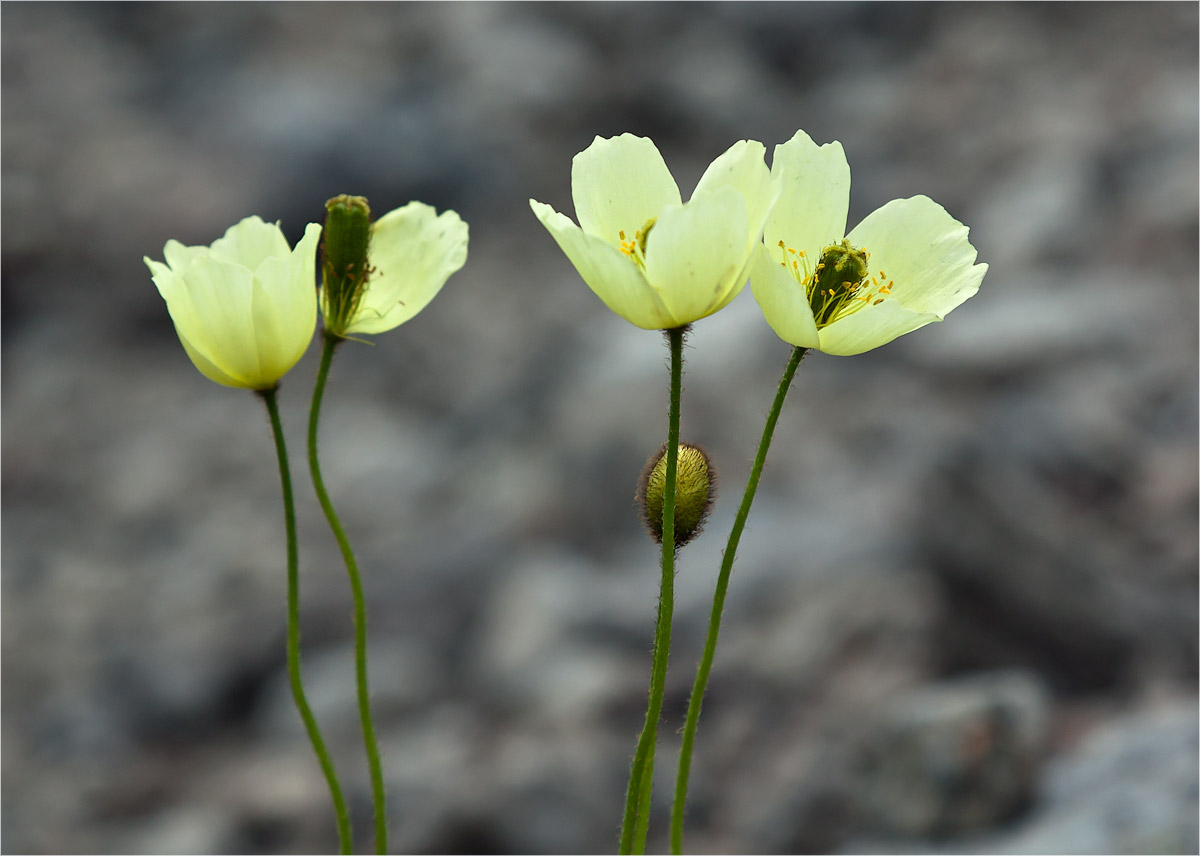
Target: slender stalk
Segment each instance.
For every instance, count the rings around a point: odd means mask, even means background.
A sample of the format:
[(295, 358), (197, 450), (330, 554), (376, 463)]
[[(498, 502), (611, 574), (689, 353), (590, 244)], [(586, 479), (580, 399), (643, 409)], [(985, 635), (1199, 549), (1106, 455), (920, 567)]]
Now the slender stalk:
[(287, 543), (287, 666), (292, 695), (328, 785), (336, 814), (340, 851), (343, 855), (353, 853), (352, 832), (348, 812), (339, 781), (304, 691), (301, 676), (299, 614), (299, 582), (296, 522), (289, 464), (277, 401), (277, 388), (258, 392), (265, 403), (271, 422), (277, 453), (283, 497)]
[(629, 783), (620, 846), (620, 854), (643, 853), (647, 831), (657, 730), (663, 701), (672, 624), (675, 545), (675, 529), (674, 522), (682, 377), (682, 346), (686, 327), (666, 330), (671, 356), (671, 370), (668, 432), (663, 507), (661, 590), (657, 614), (649, 699), (645, 724), (637, 746)]
[(370, 709), (367, 664), (366, 608), (361, 579), (351, 545), (341, 525), (324, 484), (319, 465), (317, 447), (319, 417), (325, 385), (336, 346), (341, 340), (326, 333), (310, 410), (308, 430), (308, 460), (313, 483), (318, 499), (341, 551), (349, 578), (354, 604), (355, 658), (357, 697), (364, 743), (369, 767), (374, 809), (376, 854), (387, 853), (387, 826), (386, 799), (381, 762)]
[(780, 412), (798, 366), (807, 352), (807, 348), (795, 347), (780, 381), (775, 399), (767, 419), (741, 504), (737, 513), (724, 553), (713, 600), (709, 626), (702, 658), (698, 668), (688, 707), (682, 741), (671, 823), (671, 846), (673, 854), (682, 854), (682, 833), (692, 753), (704, 694), (714, 658), (727, 589), (737, 549), (754, 497)]

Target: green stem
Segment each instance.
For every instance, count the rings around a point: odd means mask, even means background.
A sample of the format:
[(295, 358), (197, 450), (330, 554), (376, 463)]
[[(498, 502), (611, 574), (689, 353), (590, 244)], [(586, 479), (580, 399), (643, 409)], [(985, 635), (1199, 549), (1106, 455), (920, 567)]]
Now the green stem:
[(347, 855), (353, 852), (352, 832), (348, 812), (339, 781), (314, 716), (305, 696), (301, 676), (299, 614), (299, 583), (296, 523), (289, 464), (277, 401), (277, 387), (258, 393), (265, 403), (273, 429), (281, 480), (287, 542), (287, 667), (292, 694), (329, 788), (336, 813), (340, 852)]
[(645, 724), (637, 746), (629, 783), (620, 846), (620, 854), (643, 853), (647, 832), (657, 730), (663, 701), (671, 634), (675, 547), (675, 531), (674, 522), (682, 377), (682, 346), (686, 327), (666, 330), (671, 356), (671, 370), (668, 432), (663, 507), (662, 552), (662, 575), (653, 653), (653, 663), (648, 706)]
[(808, 349), (795, 347), (780, 382), (775, 399), (767, 419), (741, 504), (734, 522), (724, 554), (714, 595), (708, 632), (702, 658), (698, 668), (686, 715), (671, 821), (671, 846), (673, 854), (682, 854), (682, 834), (692, 752), (704, 694), (715, 654), (726, 593), (737, 549), (754, 497), (780, 412), (796, 371)]
[(326, 334), (310, 410), (308, 430), (308, 460), (313, 483), (318, 499), (341, 551), (349, 578), (354, 604), (355, 654), (357, 697), (365, 749), (368, 761), (373, 798), (377, 855), (387, 853), (387, 820), (383, 774), (370, 708), (367, 666), (366, 608), (361, 579), (351, 545), (341, 525), (324, 484), (319, 465), (317, 447), (319, 416), (325, 385), (336, 346), (342, 339)]

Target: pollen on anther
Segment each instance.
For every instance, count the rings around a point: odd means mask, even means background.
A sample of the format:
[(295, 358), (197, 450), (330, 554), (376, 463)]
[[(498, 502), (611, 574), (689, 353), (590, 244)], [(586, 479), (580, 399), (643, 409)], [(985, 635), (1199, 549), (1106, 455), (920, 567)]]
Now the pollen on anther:
[(620, 230), (619, 233), (619, 239), (622, 241), (626, 240), (626, 234), (624, 230)]
[(883, 298), (879, 298), (872, 303), (872, 305), (878, 305), (882, 303), (883, 302)]

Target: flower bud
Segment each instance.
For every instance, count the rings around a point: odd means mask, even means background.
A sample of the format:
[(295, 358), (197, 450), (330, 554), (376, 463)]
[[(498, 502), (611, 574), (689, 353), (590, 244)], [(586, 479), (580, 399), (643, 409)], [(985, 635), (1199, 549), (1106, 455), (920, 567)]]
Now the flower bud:
[[(675, 503), (675, 546), (681, 548), (700, 532), (714, 502), (716, 491), (716, 475), (706, 451), (697, 446), (681, 443), (678, 448)], [(663, 530), (663, 509), (666, 475), (666, 443), (648, 461), (640, 477), (636, 500), (645, 526), (654, 540), (661, 545)]]
[(355, 317), (364, 294), (371, 271), (368, 261), (368, 251), (371, 235), (370, 210), (366, 198), (357, 196), (341, 195), (328, 201), (322, 248), (322, 268), (323, 284), (321, 299), (326, 331), (334, 336), (343, 337)]

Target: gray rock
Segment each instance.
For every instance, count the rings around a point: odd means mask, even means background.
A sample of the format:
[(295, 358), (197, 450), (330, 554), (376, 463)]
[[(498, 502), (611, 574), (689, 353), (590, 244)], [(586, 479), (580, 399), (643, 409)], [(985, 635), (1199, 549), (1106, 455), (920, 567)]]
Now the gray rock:
[(1198, 713), (1194, 704), (1177, 704), (1140, 713), (1098, 729), (1070, 754), (1048, 767), (1036, 812), (1023, 823), (974, 852), (1009, 853), (1179, 853), (1195, 853), (1200, 846), (1200, 831), (1196, 808), (1200, 793), (1200, 771), (1198, 767)]
[(1009, 818), (1028, 804), (1033, 794), (1046, 745), (1049, 723), (1049, 700), (1045, 689), (1034, 674), (1012, 672), (980, 675), (919, 689), (888, 705), (881, 713), (861, 758), (860, 785), (854, 792), (858, 810), (869, 826), (902, 836), (939, 837), (985, 829)]

